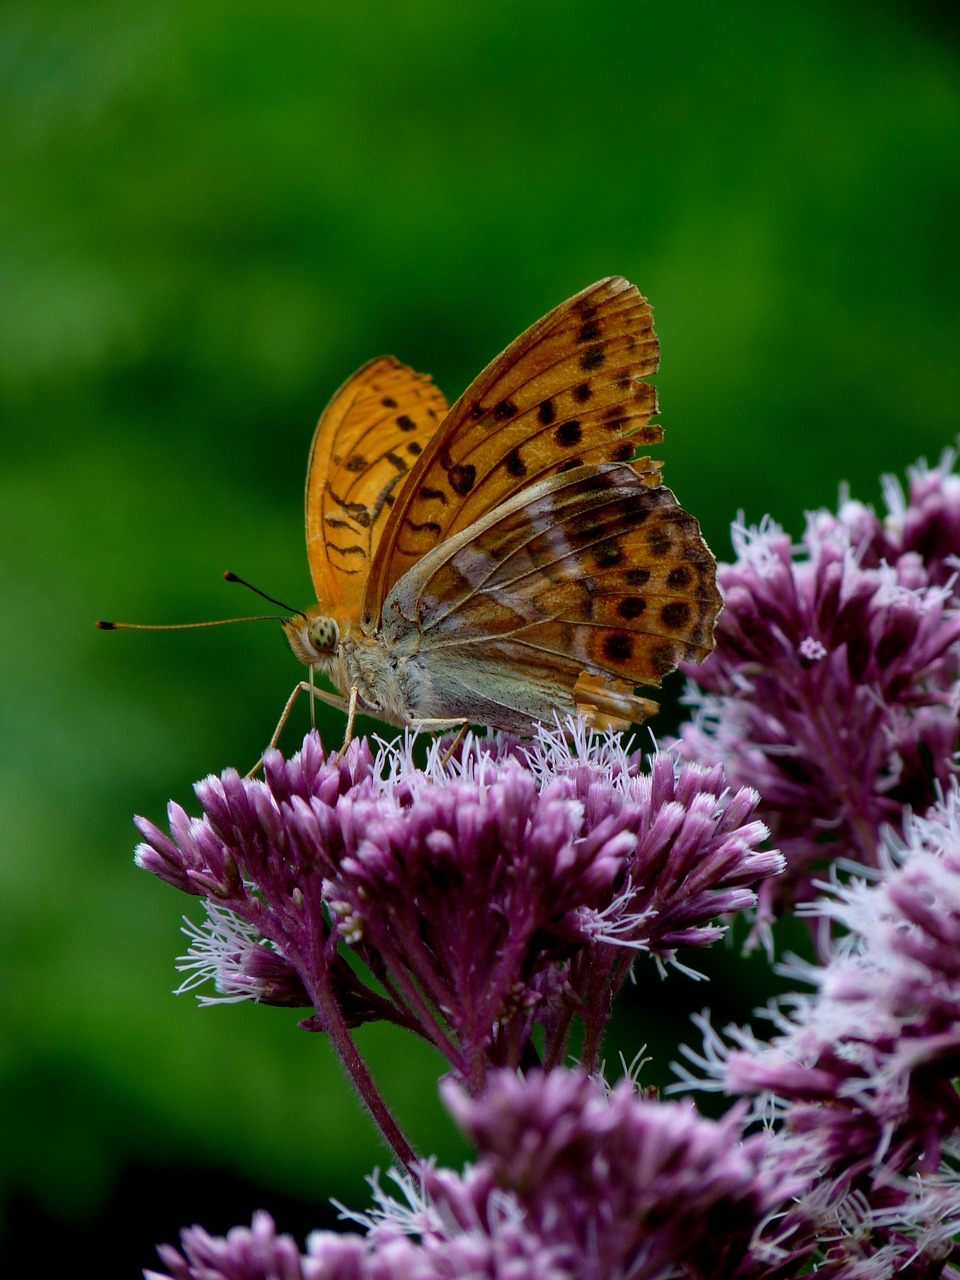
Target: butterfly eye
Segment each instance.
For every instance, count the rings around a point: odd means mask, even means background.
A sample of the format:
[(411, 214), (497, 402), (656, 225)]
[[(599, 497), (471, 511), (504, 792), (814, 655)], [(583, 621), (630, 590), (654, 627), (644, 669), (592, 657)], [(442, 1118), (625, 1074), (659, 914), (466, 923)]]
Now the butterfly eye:
[(339, 639), (339, 631), (336, 623), (332, 618), (320, 616), (313, 619), (309, 624), (308, 635), (309, 643), (317, 654), (331, 653), (336, 649)]

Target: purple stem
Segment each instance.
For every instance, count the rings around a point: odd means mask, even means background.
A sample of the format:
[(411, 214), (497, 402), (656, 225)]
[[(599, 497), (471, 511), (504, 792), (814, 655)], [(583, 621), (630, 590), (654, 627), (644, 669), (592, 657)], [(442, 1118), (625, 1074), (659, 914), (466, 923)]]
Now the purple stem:
[(311, 997), (328, 1035), (359, 1095), (390, 1147), (406, 1169), (411, 1171), (417, 1159), (416, 1153), (403, 1134), (377, 1087), (346, 1026), (335, 998), (326, 980), (312, 981), (304, 976)]
[[(381, 942), (380, 951), (392, 972), (398, 995), (404, 999), (418, 1021), (423, 1035), (459, 1073), (463, 1075), (463, 1062), (451, 1038), (442, 1031), (435, 1008), (439, 1008), (443, 1002), (430, 988), (432, 984), (428, 980), (430, 976), (426, 953), (415, 937), (407, 935), (405, 945), (413, 958), (419, 961), (416, 972), (427, 993), (426, 998), (415, 983), (407, 975), (407, 962), (392, 948)], [(433, 1009), (428, 1002), (433, 1001)]]

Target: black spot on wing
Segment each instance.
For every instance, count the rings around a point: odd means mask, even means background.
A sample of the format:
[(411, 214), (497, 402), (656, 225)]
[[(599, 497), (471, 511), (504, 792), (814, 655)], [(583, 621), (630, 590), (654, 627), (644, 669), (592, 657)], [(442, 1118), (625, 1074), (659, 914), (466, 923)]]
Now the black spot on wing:
[(328, 484), (326, 491), (330, 499), (356, 523), (363, 528), (369, 528), (373, 522), (373, 515), (367, 506), (361, 503), (350, 502), (340, 498)]
[(524, 478), (527, 474), (527, 467), (522, 458), (518, 448), (514, 448), (505, 456), (504, 463), (505, 468), (510, 475), (516, 478)]
[(647, 606), (646, 600), (639, 596), (626, 596), (617, 601), (617, 614), (625, 620), (633, 620), (642, 615)]
[(450, 467), (447, 473), (451, 485), (455, 492), (461, 496), (465, 496), (471, 492), (476, 482), (476, 469), (474, 464), (456, 464)]
[(678, 630), (686, 626), (690, 617), (690, 605), (684, 601), (673, 601), (664, 605), (660, 613), (662, 624), (672, 630)]
[(553, 433), (556, 443), (563, 447), (571, 447), (580, 443), (582, 438), (582, 429), (579, 421), (573, 420), (560, 424)]
[(611, 539), (601, 543), (591, 551), (593, 562), (598, 570), (606, 570), (617, 567), (624, 561), (624, 553), (619, 543)]
[(622, 632), (609, 632), (603, 637), (602, 650), (605, 658), (610, 661), (619, 663), (629, 661), (632, 656), (633, 647), (630, 635)]
[(646, 538), (648, 549), (652, 555), (659, 558), (669, 553), (672, 546), (672, 540), (668, 531), (662, 527), (651, 530)]

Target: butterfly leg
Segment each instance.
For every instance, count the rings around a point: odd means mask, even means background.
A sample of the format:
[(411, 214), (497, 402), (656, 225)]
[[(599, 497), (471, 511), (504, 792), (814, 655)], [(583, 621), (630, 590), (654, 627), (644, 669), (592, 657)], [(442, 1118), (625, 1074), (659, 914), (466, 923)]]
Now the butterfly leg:
[(416, 731), (425, 730), (429, 732), (437, 732), (456, 728), (462, 729), (470, 723), (462, 718), (427, 718), (410, 721), (410, 727)]
[(356, 715), (358, 698), (358, 690), (357, 686), (353, 685), (350, 690), (349, 699), (347, 706), (347, 721), (343, 744), (341, 750), (344, 750), (349, 744), (352, 738), (354, 723)]
[(414, 721), (410, 724), (415, 731), (426, 730), (430, 732), (437, 732), (457, 728), (457, 735), (450, 747), (446, 751), (441, 761), (441, 767), (445, 767), (453, 753), (463, 740), (469, 728), (469, 721), (461, 718), (427, 718)]
[[(313, 713), (314, 700), (318, 700), (341, 711), (347, 710), (348, 704), (343, 698), (316, 688), (312, 680), (313, 672), (311, 667), (311, 681), (299, 681), (291, 693), (284, 707), (277, 725), (266, 750), (274, 748), (296, 701), (302, 691), (311, 694), (311, 709)], [(244, 777), (252, 777), (263, 765), (263, 755)]]
[(463, 741), (469, 729), (469, 723), (465, 719), (461, 724), (457, 734), (454, 740), (445, 753), (441, 761), (441, 768), (445, 768), (457, 748)]

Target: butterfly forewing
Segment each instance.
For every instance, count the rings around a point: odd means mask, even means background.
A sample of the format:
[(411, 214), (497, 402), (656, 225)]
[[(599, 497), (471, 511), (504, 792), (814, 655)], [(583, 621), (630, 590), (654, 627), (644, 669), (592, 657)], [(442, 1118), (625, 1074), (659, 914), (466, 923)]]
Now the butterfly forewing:
[(445, 399), (429, 378), (385, 356), (362, 367), (335, 394), (318, 423), (310, 453), (305, 494), (307, 550), (311, 574), (319, 602), (337, 612), (341, 620), (360, 620), (361, 604), (372, 561), (397, 493), (448, 410)]
[[(579, 707), (584, 698), (581, 676), (593, 677), (594, 703), (618, 699), (625, 714), (611, 722), (624, 724), (645, 714), (630, 691), (638, 683), (655, 685), (683, 659), (700, 660), (713, 648), (712, 625), (720, 606), (713, 557), (704, 544), (696, 520), (681, 509), (669, 489), (651, 486), (628, 465), (585, 466), (547, 479), (430, 553), (398, 583), (390, 598), (404, 618), (420, 630), (422, 649), (442, 682), (473, 685), (482, 669), (494, 664), (496, 685), (506, 706), (533, 718)], [(490, 695), (491, 676), (480, 681)]]
[[(588, 463), (631, 460), (637, 445), (659, 442), (663, 431), (649, 420), (657, 409), (655, 388), (640, 380), (657, 370), (658, 346), (649, 305), (636, 289), (621, 277), (611, 277), (570, 298), (531, 327), (489, 365), (459, 399), (423, 453), (389, 516), (386, 534), (375, 557), (364, 605), (365, 625), (378, 625), (383, 602), (390, 588), (437, 543), (460, 532), (504, 502), (547, 476)], [(649, 486), (659, 482), (659, 465), (642, 458), (634, 465)]]

